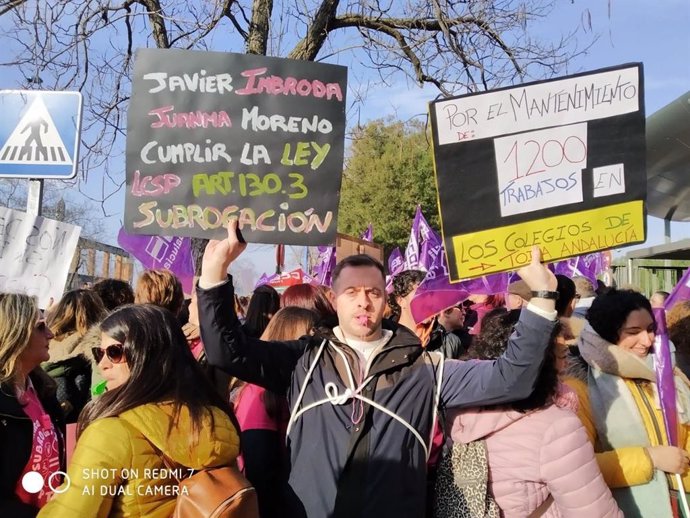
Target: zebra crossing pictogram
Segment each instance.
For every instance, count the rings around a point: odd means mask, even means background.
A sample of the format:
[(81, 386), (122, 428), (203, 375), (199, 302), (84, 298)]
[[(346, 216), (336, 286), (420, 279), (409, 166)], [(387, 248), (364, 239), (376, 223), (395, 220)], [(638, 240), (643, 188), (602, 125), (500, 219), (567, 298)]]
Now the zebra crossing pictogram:
[(68, 153), (52, 118), (41, 97), (36, 97), (3, 146), (0, 150), (0, 163), (17, 164), (72, 165), (72, 160)]

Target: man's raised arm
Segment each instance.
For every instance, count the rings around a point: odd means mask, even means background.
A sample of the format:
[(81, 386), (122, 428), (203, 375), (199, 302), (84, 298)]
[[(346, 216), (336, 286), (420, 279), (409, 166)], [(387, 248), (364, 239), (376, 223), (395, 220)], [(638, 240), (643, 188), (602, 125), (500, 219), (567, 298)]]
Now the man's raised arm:
[(248, 337), (244, 334), (235, 311), (233, 286), (227, 270), (231, 263), (243, 252), (247, 245), (237, 238), (237, 223), (234, 219), (228, 226), (228, 237), (223, 240), (212, 240), (208, 243), (203, 258), (201, 275), (197, 287), (197, 293), (201, 336), (209, 363), (246, 382), (256, 384), (279, 394), (286, 392), (294, 366), (304, 350), (305, 343), (300, 341), (286, 342), (267, 342)]
[[(508, 348), (500, 358), (490, 361), (446, 361), (442, 390), (442, 401), (447, 408), (502, 404), (528, 398), (534, 389), (556, 322), (555, 300), (534, 296), (527, 307), (522, 313), (509, 340)], [(517, 272), (534, 292), (544, 291), (555, 292), (557, 285), (556, 277), (541, 262), (541, 254), (539, 248), (535, 246), (532, 251), (532, 262)]]

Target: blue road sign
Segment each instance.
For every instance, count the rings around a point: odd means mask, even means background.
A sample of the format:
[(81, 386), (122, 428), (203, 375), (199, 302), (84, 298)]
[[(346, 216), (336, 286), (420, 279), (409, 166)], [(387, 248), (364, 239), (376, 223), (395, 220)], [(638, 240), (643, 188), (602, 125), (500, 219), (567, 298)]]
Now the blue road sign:
[(0, 177), (11, 178), (34, 178), (67, 179), (76, 177), (81, 123), (82, 95), (77, 92), (1, 90), (0, 98)]

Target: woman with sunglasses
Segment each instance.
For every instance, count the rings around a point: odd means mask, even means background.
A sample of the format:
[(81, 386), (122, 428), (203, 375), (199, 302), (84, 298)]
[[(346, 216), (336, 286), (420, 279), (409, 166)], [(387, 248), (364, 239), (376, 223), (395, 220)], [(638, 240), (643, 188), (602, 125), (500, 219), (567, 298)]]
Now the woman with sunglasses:
[(170, 311), (148, 304), (122, 307), (111, 314), (100, 324), (101, 346), (93, 349), (93, 355), (107, 383), (107, 392), (87, 405), (79, 419), (77, 445), (67, 473), (69, 482), (59, 488), (56, 495), (41, 512), (40, 518), (68, 518), (79, 517), (108, 518), (130, 517), (167, 518), (172, 515), (179, 492), (177, 478), (184, 478), (190, 471), (234, 464), (239, 451), (238, 427), (231, 409), (209, 384), (190, 351), (178, 322)]
[(26, 295), (0, 293), (0, 517), (29, 518), (36, 516), (40, 508), (46, 504), (51, 492), (49, 486), (58, 487), (62, 481), (60, 471), (64, 471), (64, 423), (61, 410), (55, 395), (56, 389), (55, 382), (40, 368), (40, 364), (49, 359), (48, 348), (53, 335), (46, 324), (34, 298)]

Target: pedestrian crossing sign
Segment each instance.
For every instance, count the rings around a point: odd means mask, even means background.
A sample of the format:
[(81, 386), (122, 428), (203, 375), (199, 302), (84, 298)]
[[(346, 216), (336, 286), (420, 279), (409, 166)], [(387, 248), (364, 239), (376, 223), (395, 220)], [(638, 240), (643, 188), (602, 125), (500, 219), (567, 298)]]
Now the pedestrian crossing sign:
[(76, 177), (81, 121), (82, 95), (77, 92), (0, 90), (0, 99), (0, 177), (11, 178), (34, 178), (69, 179)]

